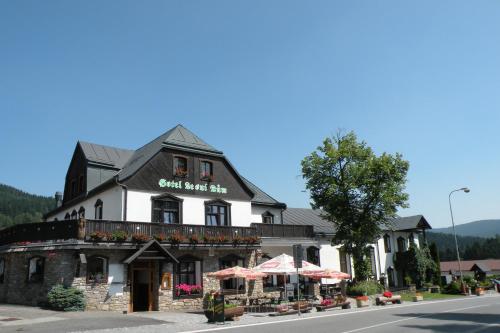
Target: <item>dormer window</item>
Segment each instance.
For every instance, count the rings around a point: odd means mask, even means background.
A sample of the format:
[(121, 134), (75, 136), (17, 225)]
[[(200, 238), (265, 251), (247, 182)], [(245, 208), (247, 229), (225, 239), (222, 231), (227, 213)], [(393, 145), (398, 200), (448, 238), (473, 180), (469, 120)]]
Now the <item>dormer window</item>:
[(207, 161), (201, 161), (200, 166), (200, 176), (201, 180), (209, 181), (213, 181), (213, 166), (211, 162)]
[(77, 211), (75, 210), (73, 210), (71, 214), (71, 220), (76, 220), (77, 218)]
[(181, 177), (186, 177), (188, 173), (187, 168), (187, 160), (185, 157), (175, 156), (173, 166), (174, 176)]
[(78, 212), (78, 218), (85, 218), (85, 209), (82, 205), (82, 208), (81, 206)]
[(274, 224), (274, 215), (269, 212), (265, 212), (262, 216), (262, 223), (267, 224)]
[(70, 212), (66, 213), (64, 219), (66, 220), (70, 220), (71, 217), (69, 213)]

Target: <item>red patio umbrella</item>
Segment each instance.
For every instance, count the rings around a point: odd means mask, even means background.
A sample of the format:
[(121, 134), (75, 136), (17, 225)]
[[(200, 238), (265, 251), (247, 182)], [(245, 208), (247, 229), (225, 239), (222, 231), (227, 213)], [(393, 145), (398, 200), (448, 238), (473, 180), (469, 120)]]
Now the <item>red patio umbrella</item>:
[(330, 279), (340, 279), (338, 280), (350, 279), (351, 277), (349, 274), (338, 271), (331, 269), (325, 269), (325, 270), (318, 272), (309, 273), (303, 274), (304, 276), (315, 279), (319, 279), (323, 278)]

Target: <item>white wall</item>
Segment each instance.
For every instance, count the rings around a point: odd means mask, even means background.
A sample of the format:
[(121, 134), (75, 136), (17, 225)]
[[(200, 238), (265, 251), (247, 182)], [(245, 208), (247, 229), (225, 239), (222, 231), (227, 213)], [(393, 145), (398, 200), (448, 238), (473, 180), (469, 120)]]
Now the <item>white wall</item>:
[[(138, 191), (134, 191), (128, 190), (127, 213), (127, 220), (141, 222), (151, 222), (151, 214), (152, 204), (151, 197), (159, 195), (159, 193), (144, 192)], [(214, 198), (182, 195), (176, 195), (176, 197), (183, 199), (182, 211), (183, 219), (182, 224), (188, 224), (205, 225), (205, 202)], [(241, 226), (246, 227), (250, 226), (251, 220), (251, 205), (250, 201), (225, 200), (231, 204), (231, 226)]]
[(121, 187), (115, 186), (84, 201), (69, 207), (61, 212), (47, 217), (47, 221), (53, 221), (56, 217), (59, 221), (64, 220), (66, 213), (71, 214), (73, 210), (79, 211), (80, 207), (84, 207), (85, 211), (85, 217), (88, 219), (95, 219), (95, 203), (99, 198), (103, 203), (103, 220), (114, 220), (118, 221), (122, 220), (122, 203), (123, 199)]

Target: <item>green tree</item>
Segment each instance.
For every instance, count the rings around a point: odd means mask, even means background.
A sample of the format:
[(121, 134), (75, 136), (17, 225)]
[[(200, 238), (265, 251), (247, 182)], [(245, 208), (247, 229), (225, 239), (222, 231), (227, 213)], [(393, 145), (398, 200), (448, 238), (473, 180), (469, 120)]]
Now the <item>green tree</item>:
[(429, 247), (430, 254), (435, 264), (434, 271), (433, 269), (432, 276), (432, 280), (433, 284), (437, 285), (441, 285), (440, 268), (440, 258), (438, 249), (436, 243), (433, 242)]
[(351, 132), (345, 135), (340, 133), (331, 138), (327, 138), (323, 141), (323, 145), (302, 160), (302, 170), (303, 176), (306, 181), (306, 188), (310, 191), (313, 208), (321, 209), (325, 212), (323, 218), (335, 224), (336, 232), (332, 240), (333, 245), (342, 245), (346, 252), (353, 256), (356, 280), (366, 280), (370, 270), (365, 258), (369, 256), (368, 244), (374, 243), (381, 233), (384, 227), (390, 227), (390, 220), (394, 218), (399, 207), (407, 207), (408, 194), (404, 193), (407, 172), (410, 164), (399, 154), (392, 155), (385, 153), (377, 156), (364, 141), (359, 142), (355, 134)]

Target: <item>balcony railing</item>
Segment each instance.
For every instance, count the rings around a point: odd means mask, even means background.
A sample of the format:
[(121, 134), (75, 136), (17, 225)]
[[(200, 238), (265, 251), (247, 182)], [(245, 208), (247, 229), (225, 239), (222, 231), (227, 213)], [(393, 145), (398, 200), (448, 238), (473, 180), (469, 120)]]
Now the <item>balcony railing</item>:
[(222, 243), (245, 244), (255, 244), (259, 242), (259, 238), (268, 237), (293, 238), (312, 238), (314, 234), (312, 226), (294, 225), (271, 225), (256, 223), (252, 223), (250, 227), (215, 226), (195, 225), (173, 225), (141, 222), (95, 220), (85, 220), (81, 219), (50, 222), (30, 223), (16, 225), (0, 230), (0, 245), (19, 243), (38, 242), (75, 239), (87, 241), (114, 241), (115, 235), (121, 230), (126, 237), (125, 242), (133, 241), (133, 235), (141, 235), (147, 238), (162, 237), (167, 243), (171, 237), (180, 235), (182, 239), (181, 243), (190, 243), (194, 237), (201, 243)]

